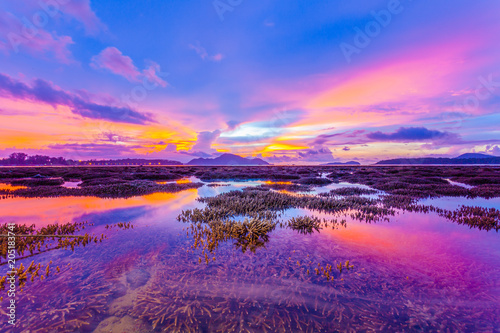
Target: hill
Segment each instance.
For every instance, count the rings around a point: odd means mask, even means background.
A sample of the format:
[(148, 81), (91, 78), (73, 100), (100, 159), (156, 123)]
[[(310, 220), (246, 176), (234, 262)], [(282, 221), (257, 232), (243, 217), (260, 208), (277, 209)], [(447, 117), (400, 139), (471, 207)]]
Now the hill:
[(255, 166), (269, 165), (269, 163), (259, 158), (250, 159), (239, 156), (240, 155), (228, 154), (227, 153), (213, 159), (207, 158), (200, 158), (194, 159), (187, 163), (187, 165), (208, 166), (224, 166), (228, 165)]
[(474, 158), (479, 159), (491, 158), (495, 156), (479, 153), (466, 153), (454, 158), (457, 159), (470, 159)]
[(483, 154), (471, 153), (467, 153), (459, 156), (455, 158), (404, 158), (385, 160), (380, 161), (375, 164), (380, 165), (413, 165), (417, 164), (430, 165), (454, 165), (463, 164), (467, 165), (482, 164), (500, 164), (500, 157)]

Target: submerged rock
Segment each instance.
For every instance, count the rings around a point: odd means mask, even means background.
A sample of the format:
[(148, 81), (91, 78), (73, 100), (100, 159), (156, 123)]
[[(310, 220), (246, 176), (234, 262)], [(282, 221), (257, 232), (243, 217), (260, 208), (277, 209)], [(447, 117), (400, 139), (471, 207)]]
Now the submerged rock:
[(140, 333), (151, 332), (152, 330), (150, 325), (144, 321), (139, 319), (135, 319), (129, 316), (125, 316), (121, 318), (113, 316), (107, 318), (100, 322), (98, 326), (94, 331), (94, 333), (113, 333), (117, 332), (124, 333)]
[(140, 269), (134, 269), (128, 273), (126, 279), (132, 289), (135, 289), (142, 286), (146, 284), (150, 278), (150, 273), (144, 270)]

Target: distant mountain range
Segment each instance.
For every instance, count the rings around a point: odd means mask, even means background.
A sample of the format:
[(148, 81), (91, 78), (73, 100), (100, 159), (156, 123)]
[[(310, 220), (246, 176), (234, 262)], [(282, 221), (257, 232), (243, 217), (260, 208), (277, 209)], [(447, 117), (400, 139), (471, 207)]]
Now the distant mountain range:
[(193, 159), (185, 165), (208, 166), (226, 166), (230, 165), (245, 166), (258, 166), (269, 165), (269, 163), (259, 158), (250, 159), (239, 156), (240, 155), (228, 154), (226, 153), (216, 158), (210, 159), (212, 158), (201, 158)]
[(448, 165), (457, 164), (500, 164), (500, 157), (485, 154), (477, 153), (467, 153), (454, 158), (402, 158), (386, 160), (383, 160), (376, 163), (378, 165), (402, 165), (407, 164), (411, 165), (416, 164), (435, 165), (442, 164)]
[(344, 163), (340, 162), (334, 162), (323, 164), (321, 165), (323, 166), (327, 166), (344, 165), (362, 165), (358, 162), (354, 161), (349, 161)]

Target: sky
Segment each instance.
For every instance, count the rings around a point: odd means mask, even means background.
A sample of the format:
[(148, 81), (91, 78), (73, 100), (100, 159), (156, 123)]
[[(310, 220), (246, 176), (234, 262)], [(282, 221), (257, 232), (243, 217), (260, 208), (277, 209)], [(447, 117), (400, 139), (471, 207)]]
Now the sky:
[(263, 0), (259, 1), (239, 0), (0, 0), (0, 158), (19, 152), (77, 159), (162, 158), (185, 162), (198, 157), (215, 157), (225, 153), (262, 158), (275, 164), (311, 164), (353, 161), (368, 164), (383, 159), (403, 157), (454, 157), (466, 152), (480, 152), (500, 156), (500, 2), (493, 0), (471, 1), (467, 0)]

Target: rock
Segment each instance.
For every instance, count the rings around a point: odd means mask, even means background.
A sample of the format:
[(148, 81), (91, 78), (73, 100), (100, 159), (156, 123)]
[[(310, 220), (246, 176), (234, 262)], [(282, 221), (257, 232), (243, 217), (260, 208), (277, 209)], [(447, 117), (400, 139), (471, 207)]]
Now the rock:
[(133, 318), (129, 316), (119, 317), (112, 316), (107, 318), (100, 322), (98, 326), (94, 331), (94, 333), (144, 333), (153, 331), (151, 325), (142, 320)]
[(118, 298), (123, 296), (126, 295), (127, 291), (128, 288), (123, 284), (121, 283), (119, 283), (115, 285), (112, 291), (112, 297), (114, 298)]
[(126, 279), (132, 289), (135, 289), (142, 286), (146, 284), (150, 278), (150, 274), (146, 271), (141, 269), (134, 269), (127, 274)]

